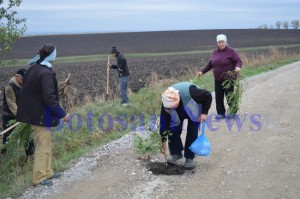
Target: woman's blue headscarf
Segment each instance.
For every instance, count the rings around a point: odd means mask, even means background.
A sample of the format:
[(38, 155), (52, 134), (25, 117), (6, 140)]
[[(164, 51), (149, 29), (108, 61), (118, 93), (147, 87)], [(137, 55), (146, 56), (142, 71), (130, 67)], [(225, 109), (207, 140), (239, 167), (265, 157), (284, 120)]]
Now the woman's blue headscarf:
[[(53, 52), (44, 59), (40, 64), (49, 67), (47, 68), (51, 68), (52, 67), (52, 63), (51, 65), (50, 61), (54, 61), (56, 58), (56, 47)], [(37, 63), (36, 62), (40, 59), (40, 55), (38, 55), (36, 56), (28, 62), (29, 65), (33, 65)]]

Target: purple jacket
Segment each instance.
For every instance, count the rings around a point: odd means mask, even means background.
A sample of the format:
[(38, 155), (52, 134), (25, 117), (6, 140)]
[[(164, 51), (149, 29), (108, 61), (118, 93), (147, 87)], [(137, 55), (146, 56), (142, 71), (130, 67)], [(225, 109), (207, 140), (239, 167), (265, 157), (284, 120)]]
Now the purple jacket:
[[(213, 71), (215, 80), (219, 80), (222, 81), (226, 79), (226, 75), (228, 71), (232, 71), (235, 70), (235, 67), (239, 67), (241, 68), (243, 63), (242, 62), (239, 56), (234, 49), (228, 46), (226, 46), (222, 51), (218, 48), (214, 50), (208, 63), (202, 71), (203, 75), (204, 74), (213, 68)], [(237, 77), (233, 77), (234, 80)]]

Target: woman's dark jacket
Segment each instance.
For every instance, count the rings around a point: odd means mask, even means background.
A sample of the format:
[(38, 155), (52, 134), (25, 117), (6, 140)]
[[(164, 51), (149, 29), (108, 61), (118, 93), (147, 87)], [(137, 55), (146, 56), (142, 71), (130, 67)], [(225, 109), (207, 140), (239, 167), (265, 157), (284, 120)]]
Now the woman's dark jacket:
[(59, 104), (59, 98), (58, 93), (57, 80), (53, 71), (49, 68), (40, 64), (36, 64), (31, 67), (27, 71), (24, 79), (23, 88), (20, 94), (19, 98), (17, 114), (16, 118), (18, 122), (28, 123), (34, 125), (48, 127), (56, 127), (59, 123), (59, 119), (67, 116), (64, 110)]

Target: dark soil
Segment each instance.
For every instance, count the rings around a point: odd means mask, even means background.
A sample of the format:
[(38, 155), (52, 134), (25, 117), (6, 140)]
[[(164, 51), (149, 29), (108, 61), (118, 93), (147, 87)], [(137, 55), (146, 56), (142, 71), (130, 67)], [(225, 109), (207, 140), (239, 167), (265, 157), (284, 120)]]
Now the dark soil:
[(227, 35), (229, 44), (236, 48), (245, 48), (261, 46), (277, 45), (298, 44), (300, 43), (300, 30), (267, 30), (257, 29), (221, 30), (200, 30), (178, 31), (141, 32), (129, 33), (114, 33), (65, 35), (31, 36), (21, 38), (15, 44), (12, 51), (6, 55), (6, 58), (14, 59), (27, 58), (27, 59), (31, 58), (35, 55), (42, 44), (47, 43), (52, 43), (58, 48), (58, 56), (73, 56), (86, 55), (109, 54), (112, 46), (116, 46), (121, 52), (126, 53), (166, 52), (177, 52), (203, 50), (211, 50), (215, 48), (216, 44), (216, 35), (222, 33)]
[[(208, 59), (210, 55), (188, 55), (156, 57), (137, 59), (128, 59), (128, 63), (131, 75), (130, 76), (128, 88), (134, 93), (151, 81), (151, 77), (157, 75), (158, 80), (166, 78), (182, 76), (190, 71), (196, 70), (199, 66), (204, 64)], [(91, 96), (91, 98), (98, 96), (102, 96), (105, 94), (106, 84), (106, 61), (99, 62), (74, 63), (58, 64), (54, 64), (54, 70), (56, 71), (57, 77), (59, 82), (63, 82), (70, 72), (71, 76), (71, 81), (74, 92), (74, 97), (80, 99), (81, 102), (84, 97)], [(11, 77), (21, 67), (7, 67), (1, 68), (0, 79), (1, 79), (0, 86), (3, 86), (5, 82), (8, 82)], [(118, 94), (117, 85), (118, 87), (118, 78), (116, 70), (110, 70), (110, 83), (111, 93), (116, 94)], [(205, 62), (201, 61), (205, 58)], [(109, 96), (112, 97), (112, 94)]]
[[(110, 53), (111, 46), (116, 45), (123, 54), (130, 53), (155, 52), (178, 52), (198, 50), (204, 50), (213, 51), (216, 47), (215, 36), (220, 33), (228, 34), (229, 44), (235, 48), (275, 45), (300, 44), (300, 30), (244, 30), (206, 30), (184, 31), (151, 32), (131, 33), (90, 34), (74, 35), (62, 35), (44, 36), (24, 37), (16, 42), (11, 52), (7, 54), (7, 58), (32, 58), (40, 46), (44, 43), (52, 43), (57, 46), (58, 52), (58, 56), (72, 56)], [(205, 66), (210, 57), (210, 53), (205, 54), (194, 54), (150, 57), (144, 58), (128, 59), (128, 63), (130, 71), (129, 88), (132, 92), (136, 92), (150, 82), (153, 76), (159, 80), (172, 77), (179, 77), (188, 74), (196, 74), (196, 71)], [(54, 68), (59, 82), (63, 82), (70, 72), (71, 76), (72, 90), (72, 95), (79, 103), (83, 102), (84, 98), (93, 99), (98, 96), (102, 97), (105, 96), (106, 82), (106, 61), (101, 61), (97, 62), (71, 63), (62, 64), (54, 63)], [(0, 88), (9, 81), (9, 80), (20, 67), (6, 67), (1, 68), (0, 79)], [(118, 82), (117, 72), (111, 69), (110, 78), (110, 98), (118, 94), (117, 86)], [(261, 54), (268, 55), (266, 50), (246, 52), (252, 57), (260, 56)], [(299, 52), (299, 47), (292, 47), (287, 51)], [(27, 69), (28, 66), (21, 66)]]
[(183, 166), (181, 165), (174, 165), (168, 164), (166, 165), (165, 163), (151, 162), (146, 167), (155, 175), (181, 175), (185, 173), (185, 170)]

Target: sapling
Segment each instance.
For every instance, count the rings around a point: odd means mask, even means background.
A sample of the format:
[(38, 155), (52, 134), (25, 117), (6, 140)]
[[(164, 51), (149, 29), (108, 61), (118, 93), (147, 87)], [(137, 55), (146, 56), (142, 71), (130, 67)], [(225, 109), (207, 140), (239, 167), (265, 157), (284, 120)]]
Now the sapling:
[[(240, 102), (241, 104), (242, 94), (242, 87), (240, 83), (240, 74), (238, 74), (234, 71), (230, 71), (228, 72), (227, 73), (227, 80), (225, 80), (222, 84), (225, 89), (227, 89), (231, 87), (229, 86), (233, 86), (234, 90), (226, 95), (226, 97), (228, 104), (230, 104), (228, 111), (228, 114), (235, 114), (239, 108)], [(233, 77), (237, 77), (236, 79)]]
[(157, 131), (150, 133), (149, 137), (142, 135), (135, 134), (134, 137), (134, 144), (136, 152), (140, 154), (147, 155), (154, 154), (158, 153), (161, 148), (161, 139), (160, 135)]
[[(148, 136), (135, 134), (134, 137), (134, 143), (135, 151), (140, 154), (148, 156), (148, 159), (150, 159), (150, 155), (153, 155), (159, 153), (159, 152), (163, 152), (165, 159), (166, 162), (166, 143), (162, 143), (162, 138), (159, 132), (155, 131)], [(163, 151), (161, 150), (164, 149)]]
[[(9, 159), (13, 161), (13, 162), (17, 162), (20, 158), (22, 155), (19, 149), (25, 147), (23, 148), (28, 148), (29, 143), (32, 139), (32, 130), (31, 125), (24, 123), (19, 123), (15, 128), (11, 134), (10, 134), (8, 143), (6, 143), (4, 147), (6, 148), (7, 153), (7, 157), (11, 157)], [(13, 125), (17, 121), (13, 120), (9, 122), (9, 125)], [(25, 150), (20, 150), (23, 151)]]

